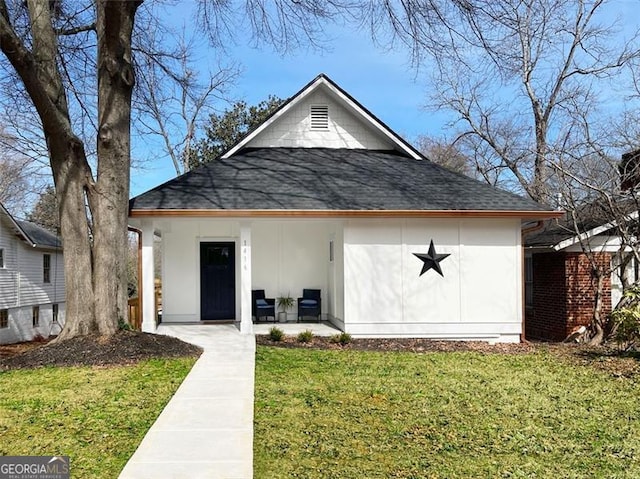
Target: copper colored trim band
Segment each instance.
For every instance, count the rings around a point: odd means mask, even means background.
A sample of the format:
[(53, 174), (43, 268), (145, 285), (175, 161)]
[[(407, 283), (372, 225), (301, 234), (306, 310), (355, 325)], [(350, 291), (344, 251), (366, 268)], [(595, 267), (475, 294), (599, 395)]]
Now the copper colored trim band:
[(301, 217), (316, 218), (339, 218), (404, 217), (429, 218), (465, 217), (488, 218), (512, 218), (543, 219), (560, 217), (565, 213), (558, 211), (503, 211), (481, 210), (243, 210), (155, 209), (135, 209), (130, 211), (129, 216), (133, 218), (150, 217), (183, 217), (187, 218), (206, 217), (228, 218), (232, 217), (275, 218)]

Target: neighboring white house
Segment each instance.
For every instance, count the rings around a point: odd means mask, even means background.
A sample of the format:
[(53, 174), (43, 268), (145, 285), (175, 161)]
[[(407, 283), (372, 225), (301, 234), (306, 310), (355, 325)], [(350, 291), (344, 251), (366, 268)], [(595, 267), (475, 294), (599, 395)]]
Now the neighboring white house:
[(155, 331), (153, 288), (153, 234), (162, 237), (162, 276), (163, 322), (184, 323), (223, 320), (238, 320), (242, 332), (252, 331), (251, 289), (263, 289), (269, 299), (289, 294), (298, 298), (304, 288), (321, 289), (322, 318), (356, 337), (412, 337), (519, 342), (523, 329), (523, 256), (521, 230), (523, 221), (551, 218), (560, 214), (532, 201), (492, 187), (433, 164), (326, 76), (321, 74), (280, 107), (273, 115), (217, 160), (133, 198), (130, 203), (130, 224), (142, 230), (143, 330)]
[(65, 293), (62, 246), (60, 241), (55, 235), (32, 223), (15, 220), (0, 203), (0, 345), (31, 340), (37, 336), (47, 337), (51, 334), (58, 334), (64, 322), (65, 312)]

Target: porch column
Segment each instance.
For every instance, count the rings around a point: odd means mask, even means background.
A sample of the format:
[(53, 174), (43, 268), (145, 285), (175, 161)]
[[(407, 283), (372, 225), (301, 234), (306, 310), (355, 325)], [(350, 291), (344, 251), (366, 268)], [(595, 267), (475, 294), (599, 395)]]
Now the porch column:
[(153, 250), (154, 234), (153, 221), (144, 219), (141, 226), (142, 235), (142, 292), (139, 294), (142, 299), (142, 331), (154, 333), (156, 329), (156, 311), (154, 281), (154, 254)]
[(252, 326), (251, 295), (252, 280), (251, 259), (252, 250), (251, 249), (251, 223), (244, 221), (240, 223), (240, 304), (240, 330), (241, 334), (252, 334), (253, 330)]

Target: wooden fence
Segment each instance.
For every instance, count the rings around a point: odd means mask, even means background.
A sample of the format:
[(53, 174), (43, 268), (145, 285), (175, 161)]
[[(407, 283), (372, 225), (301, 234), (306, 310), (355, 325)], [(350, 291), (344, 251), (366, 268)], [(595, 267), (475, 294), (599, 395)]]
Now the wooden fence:
[[(142, 320), (142, 314), (139, 297), (138, 297), (128, 299), (128, 322), (134, 330), (141, 330)], [(157, 322), (158, 314), (162, 307), (161, 284), (160, 280), (156, 278), (154, 287), (155, 291), (155, 316)]]

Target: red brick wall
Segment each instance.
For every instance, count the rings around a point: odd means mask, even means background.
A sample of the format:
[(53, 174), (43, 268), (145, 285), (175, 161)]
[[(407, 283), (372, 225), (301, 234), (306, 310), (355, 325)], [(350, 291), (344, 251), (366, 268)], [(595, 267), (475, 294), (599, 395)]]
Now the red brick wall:
[(533, 255), (533, 308), (527, 308), (525, 318), (525, 337), (531, 339), (547, 339), (551, 340), (564, 339), (564, 326), (559, 318), (566, 318), (565, 258), (563, 253), (541, 253)]
[[(590, 324), (595, 303), (596, 281), (592, 274), (589, 258), (584, 253), (541, 253), (533, 255), (533, 307), (526, 310), (525, 319), (525, 334), (527, 338), (560, 341), (566, 338), (575, 327)], [(603, 315), (611, 311), (611, 288), (610, 275), (606, 275), (604, 282)], [(599, 253), (594, 255), (599, 264), (604, 268), (608, 266), (611, 256), (607, 253)]]
[[(566, 328), (567, 335), (577, 326), (590, 324), (596, 299), (597, 279), (592, 275), (590, 261), (586, 255), (579, 253), (567, 253), (566, 258), (567, 292), (567, 305)], [(604, 279), (604, 291), (602, 309), (602, 314), (608, 314), (611, 310), (611, 277), (609, 273)], [(600, 266), (600, 270), (607, 270), (611, 260), (609, 253), (598, 253), (593, 255)]]

